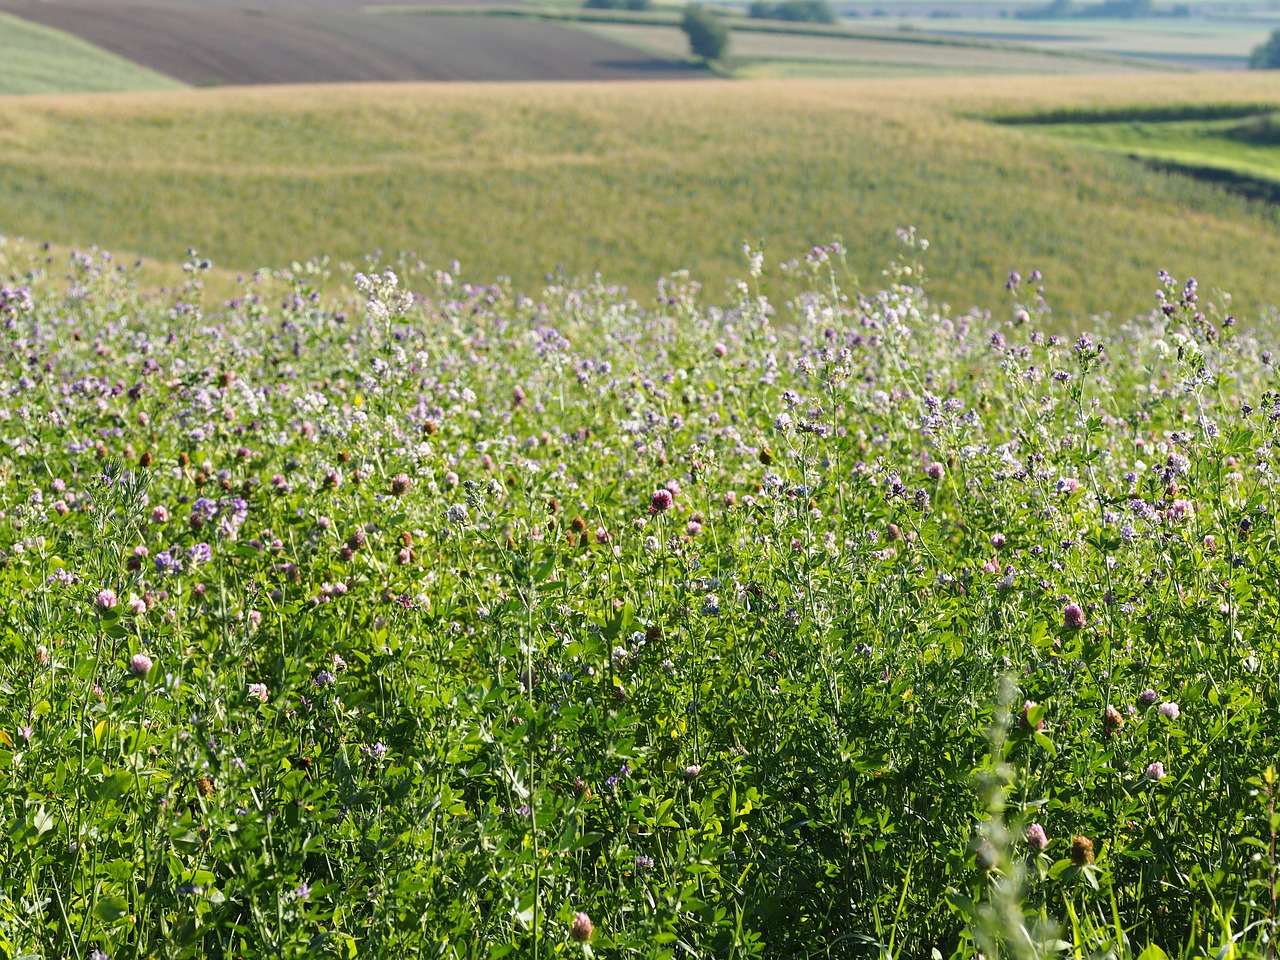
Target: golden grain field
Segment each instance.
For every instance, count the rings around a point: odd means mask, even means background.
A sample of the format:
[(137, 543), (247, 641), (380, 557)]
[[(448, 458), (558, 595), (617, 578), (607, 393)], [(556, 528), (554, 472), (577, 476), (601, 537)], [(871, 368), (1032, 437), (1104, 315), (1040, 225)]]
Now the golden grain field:
[(1268, 271), (1280, 254), (1275, 214), (1206, 185), (1148, 170), (1127, 159), (984, 119), (992, 113), (1103, 104), (1280, 101), (1280, 79), (1265, 74), (885, 80), (329, 86), (199, 90), (96, 96), (0, 99), (0, 232), (69, 244), (97, 243), (161, 259), (176, 259), (191, 245), (226, 269), (244, 270), (320, 253), (356, 261), (371, 250), (411, 249), (435, 266), (458, 257), (467, 276), (482, 281), (503, 273), (530, 290), (560, 263), (571, 276), (598, 271), (647, 297), (657, 275), (686, 266), (717, 296), (741, 272), (740, 243), (764, 241), (773, 259), (799, 255), (810, 244), (843, 237), (855, 269), (868, 276), (891, 254), (894, 228), (911, 223), (932, 240), (931, 267), (937, 293), (958, 304), (1001, 308), (1006, 270), (1041, 268), (1058, 311), (1127, 313), (1141, 308), (1159, 267), (1234, 291), (1239, 305), (1280, 301)]

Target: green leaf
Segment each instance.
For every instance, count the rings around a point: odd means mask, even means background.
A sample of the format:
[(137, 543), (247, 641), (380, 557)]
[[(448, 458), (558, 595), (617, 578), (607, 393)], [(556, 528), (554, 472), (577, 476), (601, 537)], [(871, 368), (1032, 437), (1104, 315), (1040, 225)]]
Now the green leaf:
[(54, 828), (54, 819), (52, 814), (43, 807), (40, 807), (37, 811), (32, 819), (32, 825), (36, 831), (38, 837)]
[(110, 896), (99, 899), (94, 908), (94, 914), (104, 922), (111, 923), (126, 915), (128, 911), (128, 905), (126, 901), (119, 897)]
[(1073, 869), (1074, 865), (1070, 859), (1061, 859), (1054, 863), (1049, 871), (1050, 878), (1057, 879), (1063, 876), (1069, 870)]
[(1035, 732), (1034, 737), (1036, 744), (1049, 753), (1051, 757), (1056, 757), (1056, 748), (1052, 741), (1044, 734), (1040, 732)]
[(133, 777), (126, 771), (117, 771), (105, 777), (97, 786), (94, 799), (101, 800), (110, 800), (119, 799), (127, 795), (133, 783)]

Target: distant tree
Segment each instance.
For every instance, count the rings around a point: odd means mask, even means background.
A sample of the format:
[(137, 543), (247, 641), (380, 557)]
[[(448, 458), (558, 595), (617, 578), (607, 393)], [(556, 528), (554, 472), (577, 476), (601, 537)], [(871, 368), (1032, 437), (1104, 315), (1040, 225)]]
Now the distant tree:
[(729, 30), (726, 24), (715, 15), (698, 3), (690, 3), (685, 8), (680, 27), (688, 37), (693, 54), (707, 61), (715, 61), (721, 59), (727, 50), (729, 41)]
[(1014, 13), (1014, 17), (1018, 19), (1062, 19), (1072, 16), (1075, 12), (1075, 3), (1071, 0), (1052, 0), (1048, 5), (1029, 8), (1018, 9)]
[(638, 11), (647, 11), (653, 8), (652, 0), (585, 0), (583, 7), (589, 9), (604, 9)]
[(750, 18), (831, 24), (838, 22), (835, 11), (827, 0), (783, 0), (777, 3), (771, 3), (766, 0), (754, 0), (748, 11)]
[(1280, 69), (1280, 28), (1276, 28), (1270, 35), (1267, 41), (1259, 45), (1253, 50), (1249, 62), (1249, 69)]

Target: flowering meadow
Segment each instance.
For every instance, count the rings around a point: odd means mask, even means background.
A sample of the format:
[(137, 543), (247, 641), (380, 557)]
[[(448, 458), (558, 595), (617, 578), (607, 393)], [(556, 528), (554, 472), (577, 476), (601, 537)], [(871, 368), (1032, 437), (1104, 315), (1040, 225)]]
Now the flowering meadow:
[(184, 287), (146, 293), (105, 253), (73, 254), (68, 265), (10, 256), (0, 288), (6, 364), (0, 383), (0, 957), (1115, 957), (1271, 957), (1277, 917), (1278, 580), (1276, 480), (1280, 424), (1272, 317), (1232, 318), (1229, 298), (1162, 273), (1148, 315), (1083, 336), (1054, 317), (1039, 273), (1011, 274), (1003, 312), (961, 314), (929, 301), (921, 269), (927, 243), (903, 230), (901, 251), (872, 285), (848, 275), (838, 243), (778, 265), (747, 249), (742, 282), (715, 298), (684, 273), (661, 279), (655, 297), (553, 277), (533, 296), (403, 260), (333, 279), (322, 261), (246, 277), (236, 300), (206, 299), (195, 255)]

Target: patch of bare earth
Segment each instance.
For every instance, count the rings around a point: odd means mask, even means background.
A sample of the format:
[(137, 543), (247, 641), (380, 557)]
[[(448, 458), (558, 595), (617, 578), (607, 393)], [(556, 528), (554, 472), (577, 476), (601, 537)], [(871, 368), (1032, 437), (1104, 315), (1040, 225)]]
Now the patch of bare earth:
[(683, 61), (656, 56), (598, 35), (547, 22), (474, 16), (371, 15), (357, 10), (351, 0), (329, 0), (300, 11), (284, 0), (266, 0), (267, 9), (234, 9), (228, 6), (175, 2), (146, 4), (90, 0), (50, 3), (33, 0), (0, 0), (0, 10), (70, 33), (142, 65), (192, 85), (459, 80), (477, 81), (606, 80), (698, 76), (698, 72)]

